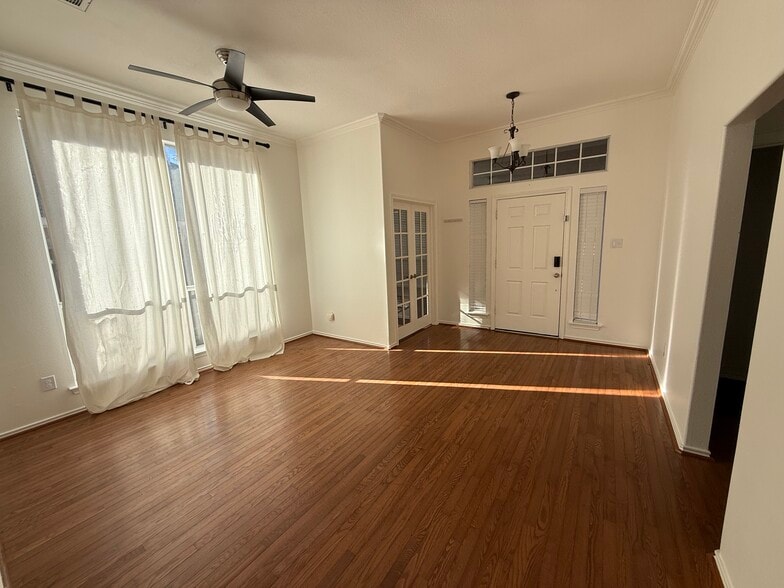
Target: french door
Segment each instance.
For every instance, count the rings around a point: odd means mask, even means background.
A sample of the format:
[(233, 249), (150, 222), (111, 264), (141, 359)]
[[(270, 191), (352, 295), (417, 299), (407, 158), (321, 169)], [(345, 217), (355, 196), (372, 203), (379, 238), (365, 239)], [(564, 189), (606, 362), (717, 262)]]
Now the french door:
[(394, 201), (393, 206), (393, 218), (396, 300), (397, 331), (399, 340), (431, 324), (432, 258), (432, 217), (430, 206)]
[(499, 199), (497, 203), (496, 240), (495, 328), (545, 335), (558, 336), (559, 330), (562, 271), (562, 256), (564, 228), (565, 193), (526, 197)]

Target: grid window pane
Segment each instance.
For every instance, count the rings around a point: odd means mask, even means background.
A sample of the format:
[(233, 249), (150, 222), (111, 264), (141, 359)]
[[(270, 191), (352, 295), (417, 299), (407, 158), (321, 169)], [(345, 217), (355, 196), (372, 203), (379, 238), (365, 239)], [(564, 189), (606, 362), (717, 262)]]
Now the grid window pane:
[(512, 181), (519, 181), (530, 180), (532, 176), (532, 169), (529, 165), (528, 167), (523, 167), (515, 169), (513, 173)]
[(557, 148), (557, 160), (560, 161), (572, 159), (576, 159), (580, 157), (580, 144), (574, 144), (572, 145), (562, 146)]
[(556, 175), (560, 176), (579, 173), (580, 164), (579, 160), (570, 161), (562, 162), (557, 163), (556, 171)]
[(486, 174), (473, 175), (473, 187), (480, 186), (490, 185), (491, 181), (491, 173), (484, 173)]
[(581, 173), (587, 172), (596, 171), (606, 170), (606, 165), (607, 159), (605, 155), (601, 157), (596, 157), (582, 160), (581, 169)]
[(510, 172), (507, 170), (500, 171), (494, 171), (492, 175), (492, 184), (509, 183), (510, 181)]
[(554, 174), (554, 164), (545, 164), (547, 165), (534, 166), (533, 171), (533, 178), (535, 179), (548, 177), (552, 177)]
[(491, 163), (490, 159), (483, 159), (485, 160), (474, 161), (473, 163), (472, 170), (473, 174), (489, 172), (491, 167)]
[(550, 148), (548, 149), (541, 150), (534, 152), (534, 158), (533, 163), (534, 165), (546, 163), (551, 163), (555, 161), (555, 148)]
[(586, 142), (582, 144), (582, 157), (587, 157), (599, 155), (607, 154), (608, 141), (607, 138), (603, 139)]

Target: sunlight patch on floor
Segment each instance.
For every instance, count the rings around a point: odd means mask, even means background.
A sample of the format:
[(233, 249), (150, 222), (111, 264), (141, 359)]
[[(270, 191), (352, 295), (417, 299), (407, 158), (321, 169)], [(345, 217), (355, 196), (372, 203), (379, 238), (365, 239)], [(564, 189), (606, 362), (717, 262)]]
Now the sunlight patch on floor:
[(517, 356), (546, 356), (569, 357), (615, 358), (644, 359), (648, 357), (646, 354), (601, 354), (568, 352), (545, 352), (523, 351), (501, 351), (479, 350), (459, 350), (437, 349), (416, 349), (415, 352), (420, 353), (464, 354), (510, 355)]
[(382, 352), (386, 353), (391, 352), (400, 352), (404, 350), (400, 349), (393, 349), (371, 348), (345, 348), (331, 347), (327, 347), (326, 350), (333, 351), (349, 351), (372, 352)]
[(635, 397), (658, 397), (658, 391), (652, 390), (642, 390), (607, 388), (564, 387), (558, 386), (542, 386), (520, 385), (474, 383), (421, 381), (359, 379), (354, 382), (361, 384), (391, 385), (406, 386), (437, 387), (469, 389), (532, 392), (544, 392), (605, 395)]
[(336, 378), (314, 377), (301, 377), (293, 376), (271, 375), (262, 375), (261, 377), (265, 379), (274, 380), (294, 381), (315, 382), (340, 383), (347, 383), (351, 381), (351, 379), (345, 378)]

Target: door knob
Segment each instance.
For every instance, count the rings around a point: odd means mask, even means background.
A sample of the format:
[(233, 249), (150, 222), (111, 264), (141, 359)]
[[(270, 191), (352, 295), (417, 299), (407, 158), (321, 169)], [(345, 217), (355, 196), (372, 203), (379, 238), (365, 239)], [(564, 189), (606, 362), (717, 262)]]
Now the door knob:
[(561, 274), (557, 272), (552, 275), (556, 278), (559, 278)]

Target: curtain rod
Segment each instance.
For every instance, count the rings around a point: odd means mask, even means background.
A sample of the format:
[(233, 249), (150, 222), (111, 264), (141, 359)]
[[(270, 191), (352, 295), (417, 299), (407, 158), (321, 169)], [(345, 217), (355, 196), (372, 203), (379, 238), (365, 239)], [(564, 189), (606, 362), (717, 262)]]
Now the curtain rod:
[[(224, 138), (237, 140), (238, 141), (250, 142), (250, 140), (238, 136), (217, 131), (212, 131), (213, 134)], [(7, 91), (12, 93), (15, 80), (4, 76), (0, 76), (0, 83), (4, 83)], [(211, 132), (206, 128), (187, 123), (183, 123), (185, 127), (194, 131)], [(23, 85), (28, 88), (40, 91), (46, 91), (45, 87), (23, 81)], [(161, 122), (166, 130), (168, 124), (176, 124), (173, 119), (157, 116), (158, 120)], [(72, 99), (76, 98), (74, 95), (63, 91), (54, 90), (55, 95)], [(83, 97), (81, 101), (98, 106), (102, 105), (101, 101)], [(269, 149), (271, 144), (255, 141), (256, 145)], [(138, 113), (134, 110), (123, 107), (123, 112), (134, 115)], [(107, 104), (108, 108), (119, 109), (116, 105)]]

